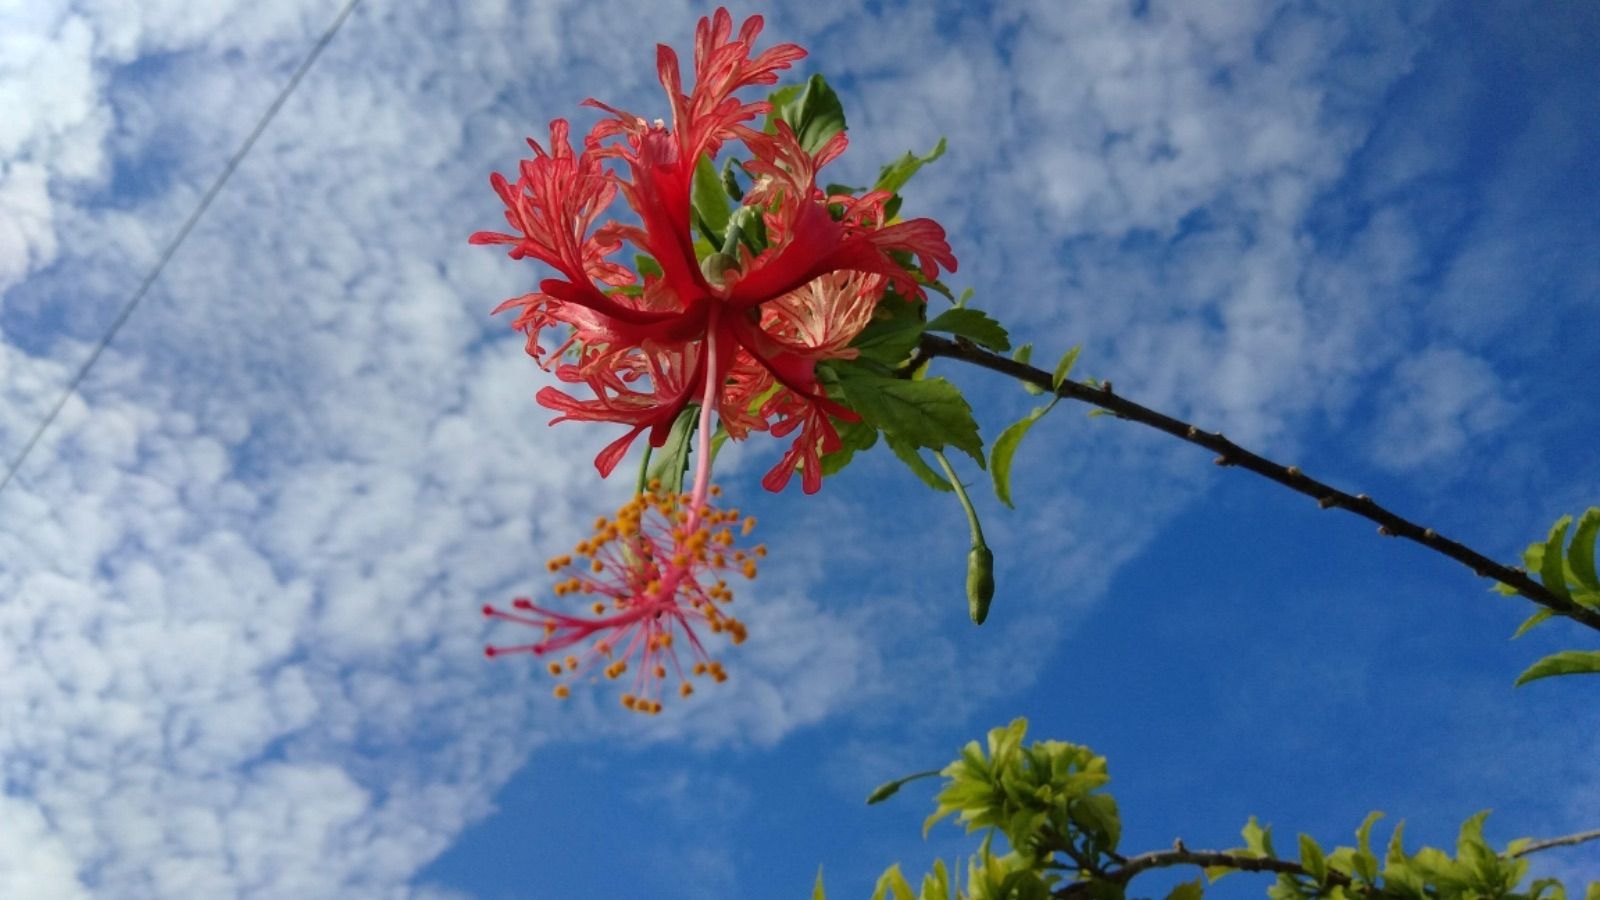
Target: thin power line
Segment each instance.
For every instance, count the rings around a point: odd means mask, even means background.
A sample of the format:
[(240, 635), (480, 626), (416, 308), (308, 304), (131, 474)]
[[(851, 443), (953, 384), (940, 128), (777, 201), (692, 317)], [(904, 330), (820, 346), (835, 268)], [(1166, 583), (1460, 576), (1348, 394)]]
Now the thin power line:
[(303, 60), (286, 84), (235, 152), (134, 292), (121, 308), (117, 316), (63, 390), (53, 406), (9, 465), (0, 483), (0, 492), (8, 486), (29, 454), (78, 388), (106, 348), (123, 326), (216, 197), (300, 82), (362, 0), (347, 0), (344, 6)]

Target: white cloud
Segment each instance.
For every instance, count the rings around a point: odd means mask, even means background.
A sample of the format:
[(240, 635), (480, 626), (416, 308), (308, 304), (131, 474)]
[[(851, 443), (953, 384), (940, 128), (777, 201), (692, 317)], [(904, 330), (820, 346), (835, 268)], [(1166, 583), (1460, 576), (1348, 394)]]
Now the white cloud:
[(1512, 406), (1505, 397), (1506, 388), (1484, 360), (1452, 347), (1432, 347), (1403, 360), (1378, 392), (1379, 416), (1371, 452), (1375, 460), (1392, 469), (1407, 470), (1461, 456), (1473, 439), (1491, 434), (1509, 419)]
[[(693, 19), (682, 4), (469, 6), (458, 22), (422, 3), (366, 5), (333, 44), (0, 502), (0, 822), (0, 895), (438, 896), (408, 882), (472, 820), (539, 743), (564, 735), (765, 747), (842, 713), (867, 734), (850, 752), (878, 755), (885, 722), (973, 711), (1032, 680), (1060, 633), (1199, 483), (1192, 455), (1058, 410), (1019, 458), (1017, 480), (1055, 499), (993, 526), (1003, 592), (986, 632), (946, 633), (965, 616), (958, 589), (965, 535), (946, 496), (892, 512), (898, 520), (945, 521), (932, 562), (873, 559), (878, 529), (849, 497), (792, 498), (793, 524), (764, 531), (775, 559), (739, 602), (752, 639), (729, 657), (734, 679), (657, 721), (618, 720), (609, 695), (581, 691), (561, 717), (528, 666), (480, 661), (479, 603), (540, 589), (537, 564), (626, 489), (592, 480), (598, 428), (545, 428), (533, 368), (486, 311), (534, 275), (463, 240), (498, 217), (485, 173), (510, 167), (522, 136), (590, 94), (644, 111), (660, 107), (649, 59), (657, 37), (683, 46)], [(777, 17), (827, 30), (815, 66), (852, 75), (853, 172), (949, 133), (951, 154), (919, 179), (915, 207), (948, 223), (985, 303), (1045, 335), (1092, 342), (1085, 366), (1249, 435), (1283, 437), (1285, 417), (1342, 401), (1341, 387), (1400, 351), (1357, 357), (1381, 328), (1375, 302), (1345, 302), (1354, 292), (1410, 277), (1405, 223), (1377, 216), (1347, 258), (1323, 258), (1299, 231), (1313, 198), (1340, 177), (1362, 136), (1361, 107), (1406, 69), (1411, 41), (1400, 22), (1372, 22), (1374, 53), (1345, 98), (1324, 88), (1351, 25), (1239, 6), (1128, 18), (1125, 4), (1018, 4), (948, 23), (919, 6), (897, 12), (894, 30), (812, 4)], [(324, 22), (327, 4), (106, 4), (0, 27), (0, 105), (21, 111), (0, 123), (0, 287), (5, 291), (0, 448), (15, 449)], [(1469, 398), (1423, 425), (1438, 456), (1483, 427)], [(847, 598), (816, 595), (815, 584), (856, 572), (864, 584)], [(1074, 429), (1075, 454), (1052, 459), (1055, 429)], [(1444, 350), (1434, 361), (1472, 375), (1474, 358)], [(1419, 362), (1414, 389), (1442, 391)], [(1127, 247), (1154, 234), (1162, 252)], [(713, 849), (697, 866), (727, 867)]]

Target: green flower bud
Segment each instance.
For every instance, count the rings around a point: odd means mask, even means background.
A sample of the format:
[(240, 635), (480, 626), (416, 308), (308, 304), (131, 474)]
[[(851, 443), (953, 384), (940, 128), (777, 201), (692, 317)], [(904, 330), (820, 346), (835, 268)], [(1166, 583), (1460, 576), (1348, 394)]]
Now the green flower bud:
[(987, 617), (995, 589), (993, 569), (993, 555), (987, 546), (978, 545), (971, 548), (968, 558), (966, 585), (970, 617), (974, 624), (982, 625)]

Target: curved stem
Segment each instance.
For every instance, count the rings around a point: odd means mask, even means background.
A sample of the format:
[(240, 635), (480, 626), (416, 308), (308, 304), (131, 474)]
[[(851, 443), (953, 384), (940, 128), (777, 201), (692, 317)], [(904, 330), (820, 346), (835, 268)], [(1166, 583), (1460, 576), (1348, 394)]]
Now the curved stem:
[(966, 515), (969, 525), (973, 547), (985, 546), (982, 529), (974, 507), (964, 487), (941, 450), (933, 450), (933, 455), (951, 484)]
[[(1341, 508), (1379, 524), (1379, 534), (1403, 537), (1463, 564), (1476, 574), (1506, 584), (1527, 599), (1596, 630), (1600, 630), (1600, 610), (1590, 609), (1553, 593), (1521, 569), (1506, 566), (1468, 547), (1382, 507), (1365, 494), (1352, 495), (1305, 475), (1298, 467), (1282, 465), (1243, 448), (1219, 433), (1206, 432), (1193, 425), (1114, 394), (1110, 382), (1097, 386), (1066, 380), (1053, 392), (1058, 396), (1099, 407), (1121, 418), (1142, 424), (1214, 452), (1216, 465), (1244, 468), (1316, 500), (1323, 509)], [(985, 350), (964, 339), (950, 340), (930, 334), (923, 334), (918, 349), (921, 358), (944, 357), (983, 367), (1052, 392), (1052, 374), (1046, 371)]]

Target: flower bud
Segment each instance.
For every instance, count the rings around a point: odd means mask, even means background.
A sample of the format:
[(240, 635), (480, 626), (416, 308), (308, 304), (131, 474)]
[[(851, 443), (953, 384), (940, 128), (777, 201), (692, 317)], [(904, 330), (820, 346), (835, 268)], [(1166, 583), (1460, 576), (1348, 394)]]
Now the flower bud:
[(986, 545), (976, 545), (969, 550), (966, 585), (970, 617), (974, 624), (982, 625), (986, 619), (995, 589), (993, 570), (993, 554)]

